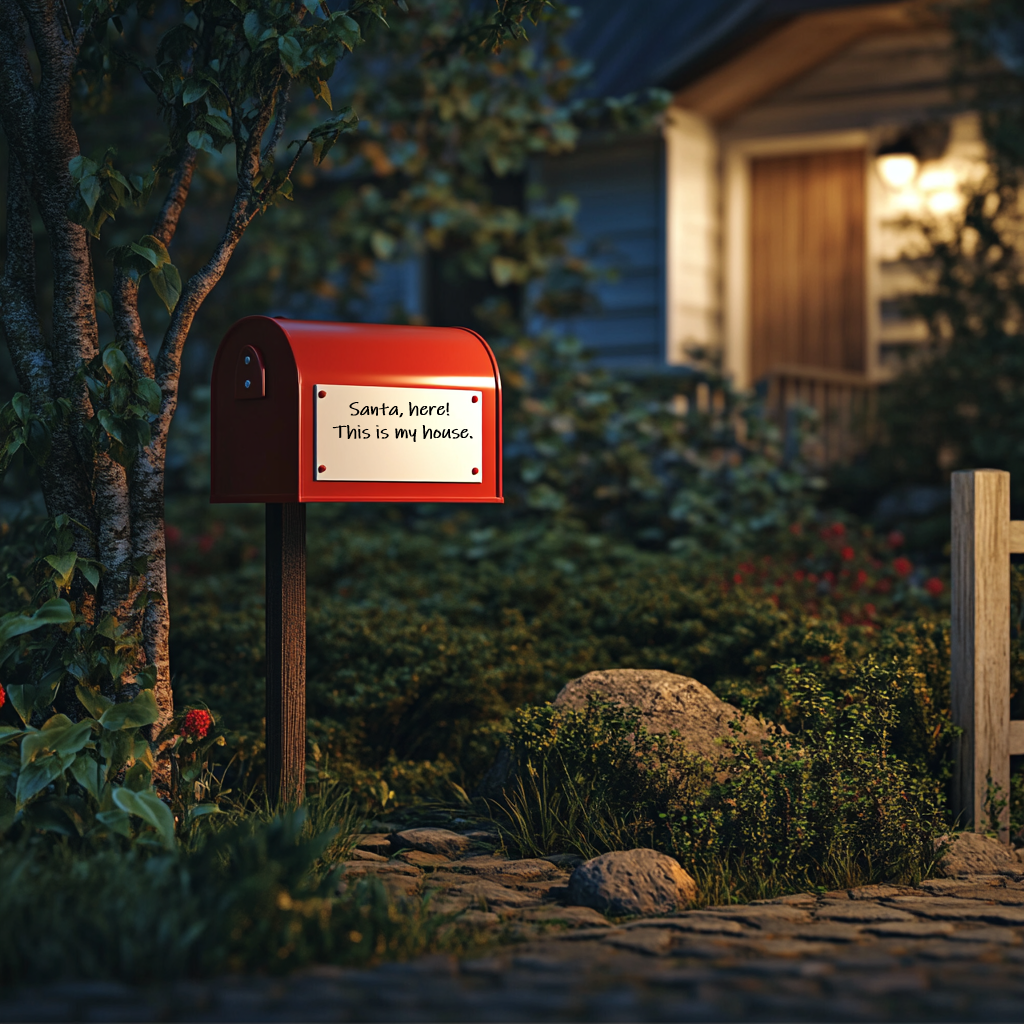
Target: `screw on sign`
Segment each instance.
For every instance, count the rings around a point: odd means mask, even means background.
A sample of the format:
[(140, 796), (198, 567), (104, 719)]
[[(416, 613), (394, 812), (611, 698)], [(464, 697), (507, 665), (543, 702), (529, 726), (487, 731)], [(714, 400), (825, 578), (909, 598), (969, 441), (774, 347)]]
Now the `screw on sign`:
[(249, 316), (230, 328), (217, 351), (211, 387), (211, 502), (263, 502), (266, 506), (267, 671), (266, 706), (268, 791), (273, 803), (301, 801), (305, 766), (305, 505), (309, 502), (502, 502), (501, 391), (498, 365), (486, 341), (469, 329), (312, 322)]

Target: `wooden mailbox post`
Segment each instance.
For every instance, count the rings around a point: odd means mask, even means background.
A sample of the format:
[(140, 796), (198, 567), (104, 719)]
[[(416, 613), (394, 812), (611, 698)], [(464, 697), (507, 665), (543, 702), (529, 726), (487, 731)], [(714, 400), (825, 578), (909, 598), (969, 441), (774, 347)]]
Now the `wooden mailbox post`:
[(1010, 755), (1024, 754), (1024, 721), (1010, 721), (1010, 554), (1024, 553), (1024, 521), (1010, 521), (1010, 476), (1008, 472), (983, 469), (952, 474), (952, 545), (951, 706), (953, 722), (963, 730), (956, 743), (953, 809), (963, 824), (981, 832), (988, 829), (990, 785), (1005, 803), (1000, 814), (1000, 838), (1007, 843), (1009, 836)]
[(481, 337), (467, 329), (309, 322), (256, 316), (240, 320), (225, 334), (214, 363), (211, 391), (211, 502), (260, 502), (266, 504), (266, 700), (267, 782), (271, 803), (301, 801), (305, 769), (305, 502), (502, 502), (501, 417), (500, 375), (493, 353)]

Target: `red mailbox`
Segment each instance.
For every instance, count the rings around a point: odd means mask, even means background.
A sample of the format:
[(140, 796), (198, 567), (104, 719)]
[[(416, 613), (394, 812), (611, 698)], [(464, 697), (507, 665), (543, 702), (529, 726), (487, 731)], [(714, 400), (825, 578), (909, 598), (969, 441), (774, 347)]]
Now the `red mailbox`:
[(211, 501), (216, 502), (502, 502), (500, 377), (493, 353), (481, 337), (468, 329), (310, 322), (255, 316), (240, 319), (225, 335), (214, 362), (211, 402)]

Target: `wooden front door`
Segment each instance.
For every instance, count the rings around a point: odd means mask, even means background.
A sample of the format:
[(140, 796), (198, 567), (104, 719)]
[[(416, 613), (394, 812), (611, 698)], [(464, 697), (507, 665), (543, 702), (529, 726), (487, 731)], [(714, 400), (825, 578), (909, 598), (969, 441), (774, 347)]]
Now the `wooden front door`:
[(865, 369), (865, 151), (851, 150), (752, 159), (751, 164), (751, 379), (755, 382), (779, 367), (802, 367), (863, 373)]

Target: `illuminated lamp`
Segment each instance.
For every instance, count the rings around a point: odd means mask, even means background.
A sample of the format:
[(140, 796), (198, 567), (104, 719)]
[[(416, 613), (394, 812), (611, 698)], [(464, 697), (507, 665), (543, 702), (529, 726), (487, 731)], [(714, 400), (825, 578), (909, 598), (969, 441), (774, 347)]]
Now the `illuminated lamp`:
[(897, 190), (905, 188), (913, 182), (917, 175), (919, 167), (919, 157), (909, 136), (905, 134), (894, 142), (879, 149), (875, 159), (876, 168), (880, 177), (887, 186)]

